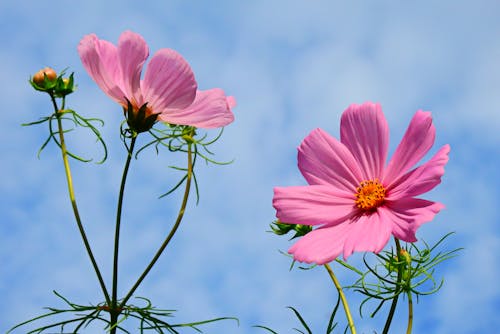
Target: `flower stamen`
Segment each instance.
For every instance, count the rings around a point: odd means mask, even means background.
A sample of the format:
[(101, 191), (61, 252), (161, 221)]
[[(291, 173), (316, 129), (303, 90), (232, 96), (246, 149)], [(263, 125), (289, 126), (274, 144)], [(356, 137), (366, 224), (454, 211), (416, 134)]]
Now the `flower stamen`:
[(386, 189), (385, 189), (378, 179), (374, 179), (361, 182), (359, 187), (356, 189), (357, 193), (355, 195), (356, 198), (355, 203), (358, 208), (362, 210), (367, 211), (373, 210), (380, 206), (384, 202)]

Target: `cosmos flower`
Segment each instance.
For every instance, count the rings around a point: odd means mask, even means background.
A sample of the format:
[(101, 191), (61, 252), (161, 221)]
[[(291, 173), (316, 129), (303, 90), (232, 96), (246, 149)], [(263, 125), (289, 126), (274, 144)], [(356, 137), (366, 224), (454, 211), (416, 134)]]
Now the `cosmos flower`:
[(147, 66), (143, 79), (141, 79), (142, 69), (145, 62), (149, 55), (149, 50), (147, 44), (141, 36), (128, 30), (121, 34), (117, 46), (107, 41), (99, 39), (95, 34), (85, 35), (77, 47), (83, 65), (89, 74), (103, 91), (126, 110), (131, 107), (136, 117), (142, 107), (145, 114), (143, 118), (154, 116), (154, 120), (162, 121), (170, 124), (187, 125), (202, 128), (215, 128), (224, 126), (235, 120), (230, 108), (235, 106), (234, 98), (226, 96), (223, 90), (217, 88), (204, 91), (197, 90), (197, 84), (190, 66), (182, 56), (172, 49), (160, 49), (152, 57)]
[(427, 162), (414, 169), (415, 164), (420, 161), (433, 145), (436, 136), (430, 112), (417, 111), (410, 123), (403, 138), (388, 164), (386, 162), (389, 140), (389, 132), (386, 120), (379, 104), (365, 103), (361, 105), (351, 105), (341, 116), (340, 141), (320, 129), (313, 130), (303, 141), (298, 149), (298, 167), (309, 185), (305, 186), (279, 187), (274, 188), (273, 206), (277, 211), (277, 218), (284, 223), (309, 225), (318, 227), (304, 236), (289, 249), (295, 260), (308, 263), (325, 264), (343, 254), (344, 260), (355, 251), (380, 252), (388, 242), (391, 236), (407, 242), (416, 242), (416, 230), (424, 223), (431, 221), (444, 205), (416, 197), (431, 190), (441, 182), (450, 149), (449, 145), (445, 145)]

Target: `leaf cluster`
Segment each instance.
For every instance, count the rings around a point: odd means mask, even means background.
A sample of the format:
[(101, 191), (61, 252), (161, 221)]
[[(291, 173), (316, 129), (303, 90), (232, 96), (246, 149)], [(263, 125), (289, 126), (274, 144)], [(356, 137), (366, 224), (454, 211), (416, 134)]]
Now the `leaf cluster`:
[[(29, 126), (47, 123), (48, 129), (48, 135), (38, 151), (37, 156), (39, 159), (41, 154), (51, 140), (61, 149), (60, 131), (57, 122), (66, 121), (74, 127), (64, 130), (62, 130), (64, 134), (74, 131), (78, 127), (87, 129), (95, 136), (96, 142), (99, 143), (103, 150), (103, 157), (96, 163), (101, 164), (107, 159), (107, 147), (98, 129), (95, 124), (102, 126), (105, 124), (102, 120), (95, 118), (86, 118), (80, 115), (76, 111), (69, 109), (62, 110), (59, 110), (47, 117), (43, 117), (36, 121), (22, 124), (24, 126)], [(85, 158), (74, 153), (66, 149), (67, 154), (74, 159), (83, 162), (89, 162), (94, 159)]]
[[(193, 177), (196, 193), (196, 203), (199, 203), (199, 188), (194, 167), (200, 157), (207, 164), (211, 163), (217, 165), (228, 165), (234, 161), (223, 162), (217, 161), (211, 157), (215, 154), (209, 147), (219, 140), (223, 133), (223, 127), (214, 138), (209, 138), (208, 134), (198, 135), (199, 129), (191, 126), (181, 125), (176, 125), (164, 123), (157, 123), (163, 125), (163, 128), (151, 128), (149, 132), (153, 139), (138, 149), (135, 155), (136, 159), (144, 150), (151, 148), (155, 150), (156, 154), (160, 154), (160, 149), (165, 149), (169, 152), (176, 153), (176, 152), (187, 153), (189, 148), (193, 154)], [(188, 168), (172, 165), (168, 168), (184, 173), (180, 180), (172, 187), (159, 197), (162, 198), (169, 195), (179, 188), (187, 180)]]
[(407, 243), (405, 247), (398, 253), (393, 248), (380, 254), (375, 254), (376, 260), (376, 265), (370, 265), (367, 260), (367, 253), (362, 257), (367, 270), (364, 272), (354, 271), (361, 276), (353, 285), (347, 287), (366, 296), (358, 309), (361, 316), (363, 307), (371, 299), (379, 301), (378, 305), (369, 316), (374, 317), (384, 304), (388, 301), (398, 297), (401, 293), (408, 294), (414, 294), (418, 300), (419, 296), (432, 294), (438, 291), (442, 287), (444, 280), (437, 280), (434, 278), (435, 268), (439, 263), (455, 257), (462, 248), (458, 248), (450, 251), (437, 251), (438, 246), (454, 232), (447, 234), (432, 246), (423, 241), (424, 246), (420, 247), (413, 243)]
[[(292, 328), (295, 332), (303, 334), (312, 334), (312, 331), (307, 323), (303, 317), (298, 310), (293, 307), (289, 306), (287, 308), (291, 310), (299, 321), (302, 327), (303, 328), (295, 328), (297, 327)], [(326, 329), (325, 334), (333, 334), (334, 329), (337, 327), (338, 323), (334, 321), (336, 314), (340, 304), (340, 294), (337, 298), (336, 303), (330, 315), (328, 323)], [(263, 329), (270, 333), (275, 334), (279, 334), (276, 331), (266, 326), (260, 325), (256, 325), (252, 327)], [(347, 333), (348, 327), (347, 325), (342, 333)]]
[[(76, 334), (87, 327), (94, 322), (99, 322), (104, 323), (104, 330), (109, 331), (111, 324), (108, 319), (110, 310), (108, 306), (104, 303), (96, 305), (81, 305), (71, 302), (56, 291), (53, 291), (55, 295), (61, 299), (67, 306), (66, 308), (59, 308), (47, 307), (48, 312), (19, 324), (9, 330), (6, 334), (10, 334), (13, 330), (46, 318), (50, 318), (57, 315), (71, 315), (70, 319), (58, 321), (52, 323), (29, 331), (27, 334), (38, 334), (47, 333), (48, 330), (59, 329), (61, 334), (66, 333), (72, 333)], [(141, 297), (135, 297), (145, 303), (145, 306), (127, 305), (120, 310), (120, 317), (115, 327), (116, 329), (128, 334), (134, 334), (138, 332), (131, 332), (120, 325), (128, 318), (136, 319), (139, 324), (138, 330), (140, 334), (150, 331), (160, 334), (168, 333), (175, 334), (179, 334), (179, 328), (190, 328), (200, 333), (204, 332), (198, 327), (203, 325), (224, 320), (234, 320), (239, 324), (238, 318), (228, 317), (222, 317), (200, 321), (187, 323), (172, 323), (167, 321), (168, 318), (173, 318), (175, 310), (161, 309), (154, 307), (149, 299)]]

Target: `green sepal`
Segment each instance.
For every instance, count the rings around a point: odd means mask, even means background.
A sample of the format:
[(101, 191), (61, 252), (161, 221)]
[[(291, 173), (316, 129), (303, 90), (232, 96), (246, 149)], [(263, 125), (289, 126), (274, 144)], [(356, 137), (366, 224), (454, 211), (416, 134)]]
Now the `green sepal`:
[(270, 225), (272, 232), (278, 235), (284, 235), (293, 230), (295, 233), (291, 239), (290, 240), (295, 239), (293, 238), (301, 237), (312, 231), (312, 226), (308, 225), (283, 223), (279, 220), (277, 220), (271, 224)]
[(146, 115), (147, 107), (147, 103), (145, 103), (141, 106), (137, 112), (135, 112), (134, 108), (130, 101), (127, 98), (127, 109), (123, 111), (126, 113), (127, 119), (127, 123), (133, 132), (138, 133), (149, 131), (157, 121), (158, 114), (152, 114), (148, 116)]
[(74, 73), (71, 73), (69, 77), (68, 76), (68, 81), (66, 84), (64, 81), (65, 78), (62, 77), (64, 73), (63, 73), (57, 78), (56, 83), (54, 90), (54, 95), (57, 97), (64, 97), (74, 92), (76, 88), (74, 84)]

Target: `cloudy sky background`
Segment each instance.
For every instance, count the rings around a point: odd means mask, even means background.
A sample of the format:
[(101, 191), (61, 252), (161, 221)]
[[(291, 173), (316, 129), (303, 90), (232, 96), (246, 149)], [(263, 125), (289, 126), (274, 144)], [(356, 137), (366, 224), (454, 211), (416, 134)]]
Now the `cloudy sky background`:
[[(36, 154), (46, 135), (46, 126), (24, 128), (19, 125), (52, 113), (48, 97), (33, 91), (26, 79), (45, 65), (74, 71), (79, 90), (68, 98), (69, 106), (84, 115), (102, 118), (107, 123), (102, 132), (110, 150), (109, 160), (103, 165), (71, 162), (78, 202), (88, 235), (109, 286), (111, 281), (112, 239), (117, 194), (125, 155), (117, 130), (122, 119), (120, 107), (104, 95), (84, 71), (75, 48), (84, 35), (92, 32), (115, 43), (122, 31), (129, 29), (144, 35), (152, 53), (163, 47), (175, 48), (190, 62), (201, 90), (219, 86), (237, 99), (236, 118), (215, 146), (216, 159), (236, 161), (229, 166), (197, 165), (201, 200), (196, 207), (192, 196), (185, 219), (176, 237), (136, 294), (151, 298), (157, 307), (177, 309), (176, 321), (192, 321), (221, 316), (238, 316), (241, 326), (228, 322), (203, 327), (207, 333), (263, 333), (251, 325), (264, 324), (284, 334), (299, 324), (285, 306), (298, 307), (315, 333), (323, 333), (337, 295), (325, 270), (318, 268), (310, 271), (288, 270), (291, 261), (279, 253), (292, 243), (266, 232), (275, 215), (271, 204), (273, 187), (305, 184), (296, 166), (296, 147), (309, 132), (319, 126), (338, 138), (340, 113), (351, 103), (381, 102), (391, 129), (391, 153), (417, 109), (432, 110), (438, 136), (431, 154), (447, 142), (453, 147), (442, 184), (426, 197), (443, 202), (447, 208), (419, 230), (418, 236), (432, 243), (451, 230), (456, 232), (445, 247), (466, 247), (459, 257), (439, 267), (436, 276), (446, 278), (440, 293), (422, 298), (415, 308), (414, 333), (478, 333), (500, 328), (500, 292), (495, 279), (500, 276), (497, 256), (500, 252), (499, 208), (500, 124), (500, 6), (497, 1), (434, 1), (404, 2), (276, 1), (56, 1), (5, 1), (0, 4), (2, 100), (0, 187), (0, 332), (41, 313), (44, 306), (63, 306), (50, 291), (55, 290), (79, 304), (102, 302), (100, 291), (73, 220), (59, 151), (51, 144), (37, 160)], [(126, 191), (120, 264), (120, 295), (125, 293), (148, 262), (175, 217), (181, 193), (165, 199), (157, 199), (179, 176), (166, 168), (173, 163), (183, 163), (182, 157), (149, 151), (133, 162)], [(381, 332), (387, 308), (376, 319), (360, 318), (356, 310), (359, 297), (349, 294), (359, 333)], [(69, 144), (78, 152), (100, 155), (92, 139), (81, 134), (69, 135)], [(406, 325), (406, 306), (402, 302), (394, 320), (393, 333), (401, 333)], [(351, 284), (353, 276), (333, 264), (342, 284)], [(359, 265), (362, 256), (357, 253), (348, 261)], [(98, 333), (100, 327), (91, 327), (85, 333)], [(345, 325), (342, 312), (336, 317)]]

